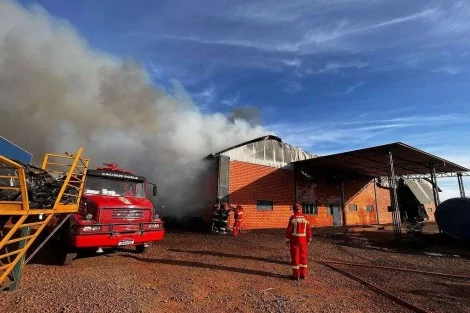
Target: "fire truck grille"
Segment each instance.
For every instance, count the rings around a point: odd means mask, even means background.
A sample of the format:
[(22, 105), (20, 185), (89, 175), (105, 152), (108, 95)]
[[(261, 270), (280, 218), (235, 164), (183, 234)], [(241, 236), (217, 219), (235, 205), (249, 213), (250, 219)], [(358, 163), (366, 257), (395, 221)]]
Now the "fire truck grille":
[(138, 209), (116, 208), (111, 209), (102, 209), (101, 220), (103, 222), (112, 222), (133, 221), (145, 221), (150, 220), (151, 216), (150, 215), (150, 210)]
[(115, 219), (124, 219), (133, 220), (142, 219), (144, 214), (142, 210), (128, 209), (118, 209), (113, 211), (110, 218)]

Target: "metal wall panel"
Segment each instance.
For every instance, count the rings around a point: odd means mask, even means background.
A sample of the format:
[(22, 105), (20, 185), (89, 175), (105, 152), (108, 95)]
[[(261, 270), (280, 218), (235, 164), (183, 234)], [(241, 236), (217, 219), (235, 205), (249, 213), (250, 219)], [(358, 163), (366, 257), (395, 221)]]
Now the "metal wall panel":
[(228, 202), (229, 200), (229, 192), (230, 170), (230, 157), (222, 155), (219, 156), (218, 177), (218, 198), (223, 202)]

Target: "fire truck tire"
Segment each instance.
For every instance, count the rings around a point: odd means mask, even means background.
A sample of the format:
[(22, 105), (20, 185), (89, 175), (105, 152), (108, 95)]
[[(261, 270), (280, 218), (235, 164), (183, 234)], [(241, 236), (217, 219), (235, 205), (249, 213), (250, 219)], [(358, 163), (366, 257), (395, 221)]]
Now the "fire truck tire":
[(137, 245), (136, 248), (136, 252), (140, 254), (145, 254), (149, 252), (150, 248), (150, 243), (146, 244), (148, 245), (141, 244), (143, 245)]

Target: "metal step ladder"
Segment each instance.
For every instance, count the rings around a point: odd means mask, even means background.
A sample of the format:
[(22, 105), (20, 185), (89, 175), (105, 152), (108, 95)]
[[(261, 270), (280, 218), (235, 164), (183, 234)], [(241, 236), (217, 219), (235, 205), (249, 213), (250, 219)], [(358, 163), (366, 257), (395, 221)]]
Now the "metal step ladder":
[[(0, 179), (10, 180), (12, 187), (5, 187), (4, 184), (0, 185), (0, 190), (12, 190), (21, 192), (21, 200), (15, 201), (0, 201), (0, 216), (4, 223), (10, 222), (8, 226), (4, 225), (0, 232), (0, 290), (13, 290), (18, 287), (24, 264), (24, 259), (28, 250), (50, 222), (55, 215), (77, 212), (84, 186), (85, 178), (89, 160), (81, 158), (83, 147), (75, 155), (67, 154), (63, 155), (51, 154), (46, 154), (41, 168), (52, 175), (60, 178), (63, 182), (58, 195), (52, 207), (44, 208), (31, 208), (29, 203), (25, 169), (20, 165), (11, 160), (0, 155)], [(6, 169), (6, 176), (1, 172)], [(58, 162), (54, 160), (62, 159)], [(38, 248), (42, 247), (44, 242)]]

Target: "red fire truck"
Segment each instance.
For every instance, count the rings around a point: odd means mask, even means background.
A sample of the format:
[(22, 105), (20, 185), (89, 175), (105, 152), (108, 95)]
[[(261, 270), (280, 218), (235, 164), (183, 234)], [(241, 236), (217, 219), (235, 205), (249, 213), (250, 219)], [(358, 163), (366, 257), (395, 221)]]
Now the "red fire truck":
[(85, 249), (96, 249), (96, 253), (102, 253), (104, 248), (114, 248), (128, 246), (135, 246), (137, 253), (146, 253), (150, 246), (151, 242), (162, 240), (164, 235), (163, 222), (155, 212), (152, 203), (147, 196), (151, 185), (154, 197), (157, 193), (157, 186), (147, 181), (145, 177), (138, 176), (128, 171), (119, 168), (113, 163), (105, 163), (103, 167), (99, 167), (95, 170), (87, 170), (85, 185), (78, 213), (73, 214), (59, 233), (60, 250), (59, 264), (70, 264), (80, 250)]

